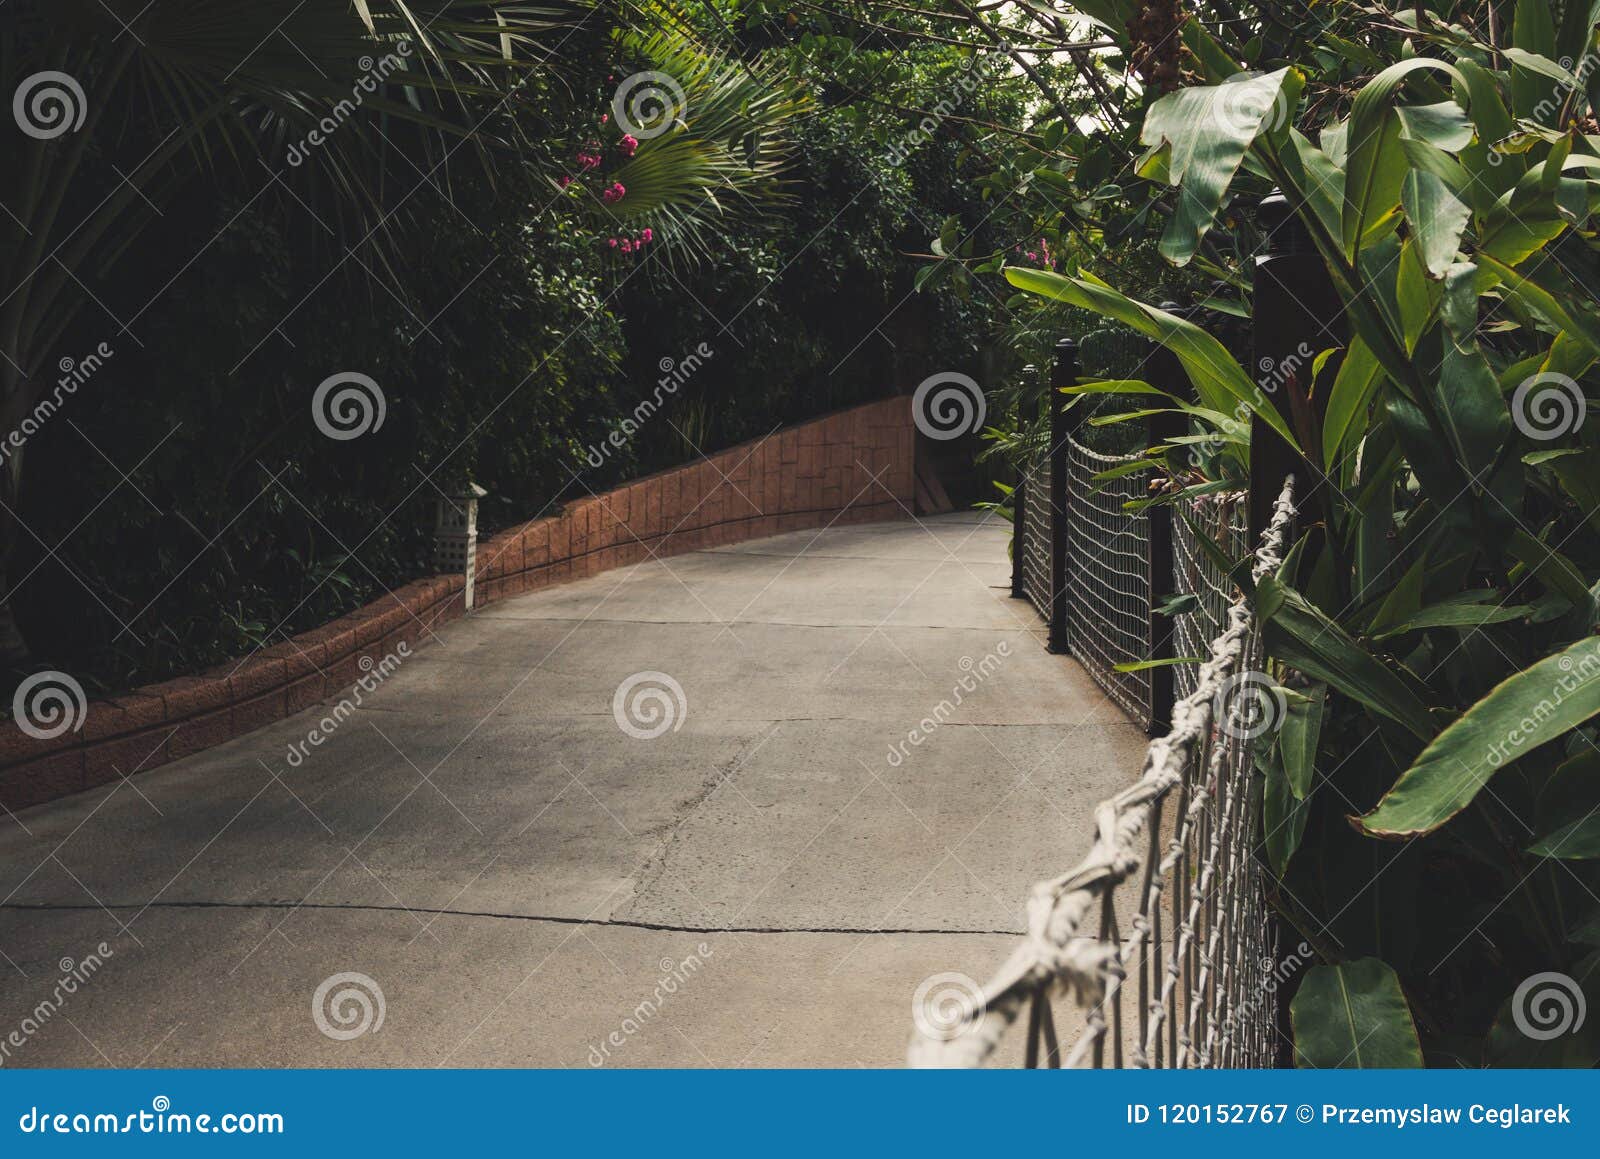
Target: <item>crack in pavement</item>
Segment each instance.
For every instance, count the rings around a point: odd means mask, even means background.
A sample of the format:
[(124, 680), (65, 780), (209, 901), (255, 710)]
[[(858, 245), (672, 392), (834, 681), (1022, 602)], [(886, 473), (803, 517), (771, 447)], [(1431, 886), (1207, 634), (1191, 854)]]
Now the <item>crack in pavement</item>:
[(1023, 929), (989, 929), (893, 927), (878, 928), (813, 926), (778, 927), (768, 926), (697, 926), (614, 918), (600, 919), (413, 906), (348, 903), (320, 903), (284, 901), (249, 902), (217, 901), (159, 901), (141, 905), (137, 903), (4, 903), (0, 911), (45, 912), (161, 909), (300, 910), (336, 910), (366, 912), (424, 914), (603, 928), (609, 927), (675, 933), (873, 935), (896, 936), (1024, 936)]

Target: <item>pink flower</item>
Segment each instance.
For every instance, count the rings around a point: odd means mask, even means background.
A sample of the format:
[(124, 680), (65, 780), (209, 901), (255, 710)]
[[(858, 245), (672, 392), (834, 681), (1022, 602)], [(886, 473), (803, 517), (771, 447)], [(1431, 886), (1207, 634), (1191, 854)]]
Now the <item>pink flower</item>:
[(610, 248), (617, 248), (619, 244), (619, 240), (614, 237), (609, 239), (608, 244)]
[(571, 183), (573, 179), (570, 175), (562, 175), (558, 182), (559, 186), (563, 189), (567, 188)]
[(625, 195), (626, 189), (620, 182), (616, 182), (602, 192), (602, 200), (607, 204), (614, 204), (620, 201)]
[(619, 143), (619, 147), (626, 156), (632, 157), (636, 152), (639, 142), (633, 135), (627, 134), (622, 137)]
[(621, 249), (623, 253), (633, 253), (634, 245), (631, 241), (625, 240), (621, 244)]
[(641, 240), (644, 242), (650, 242), (654, 240), (653, 229), (646, 227), (641, 234)]
[(608, 123), (609, 119), (609, 114), (603, 114), (600, 119), (600, 123), (604, 124)]

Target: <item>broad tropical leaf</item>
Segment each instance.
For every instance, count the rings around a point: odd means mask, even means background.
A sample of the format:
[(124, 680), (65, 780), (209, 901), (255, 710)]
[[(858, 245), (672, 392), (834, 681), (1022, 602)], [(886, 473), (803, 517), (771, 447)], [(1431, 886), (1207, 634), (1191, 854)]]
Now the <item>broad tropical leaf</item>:
[(1496, 771), (1600, 713), (1600, 642), (1586, 638), (1504, 680), (1453, 722), (1428, 745), (1371, 812), (1359, 820), (1364, 831), (1380, 836), (1407, 837), (1432, 831), (1468, 805)]
[(1380, 959), (1368, 957), (1346, 963), (1316, 966), (1307, 972), (1291, 1004), (1296, 1060), (1298, 1066), (1322, 1068), (1422, 1068), (1423, 1059), (1411, 1012), (1394, 970)]
[(1152, 149), (1152, 159), (1167, 182), (1178, 188), (1178, 202), (1160, 245), (1162, 254), (1179, 266), (1188, 262), (1215, 221), (1223, 196), (1251, 143), (1261, 131), (1283, 125), (1304, 81), (1294, 69), (1286, 68), (1262, 75), (1241, 74), (1220, 85), (1184, 87), (1157, 100), (1145, 117), (1141, 141)]

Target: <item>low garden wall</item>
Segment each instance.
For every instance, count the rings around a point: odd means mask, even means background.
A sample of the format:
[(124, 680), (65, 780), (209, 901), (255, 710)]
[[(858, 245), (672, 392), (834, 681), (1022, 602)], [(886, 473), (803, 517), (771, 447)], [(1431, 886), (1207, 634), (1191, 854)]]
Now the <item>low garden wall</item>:
[[(900, 517), (913, 510), (915, 437), (909, 397), (897, 397), (839, 412), (568, 504), (555, 514), (498, 533), (477, 545), (475, 606), (651, 559), (795, 530)], [(368, 674), (388, 672), (386, 659), (424, 646), (434, 629), (465, 614), (464, 574), (418, 579), (335, 621), (208, 672), (139, 688), (122, 696), (89, 702), (76, 727), (48, 740), (31, 736), (12, 718), (0, 725), (0, 806), (12, 811), (119, 780), (199, 752), (325, 701), (339, 699)]]

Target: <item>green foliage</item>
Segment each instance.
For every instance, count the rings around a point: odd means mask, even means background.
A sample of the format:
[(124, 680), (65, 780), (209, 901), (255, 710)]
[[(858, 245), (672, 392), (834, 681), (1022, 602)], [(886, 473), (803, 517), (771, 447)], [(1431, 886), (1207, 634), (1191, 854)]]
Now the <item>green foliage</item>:
[[(1009, 284), (1046, 303), (1067, 303), (1135, 328), (1179, 355), (1195, 397), (1170, 401), (1191, 423), (1165, 450), (1219, 444), (1242, 465), (1252, 416), (1274, 426), (1296, 451), (1303, 510), (1289, 562), (1251, 594), (1288, 710), (1282, 729), (1255, 753), (1263, 791), (1262, 849), (1281, 910), (1326, 962), (1303, 977), (1293, 1006), (1299, 1052), (1317, 1065), (1415, 1065), (1427, 1057), (1484, 1066), (1530, 1056), (1508, 1047), (1507, 1005), (1521, 980), (1542, 970), (1585, 976), (1600, 904), (1592, 754), (1600, 749), (1600, 659), (1595, 635), (1600, 616), (1600, 435), (1579, 417), (1597, 395), (1600, 147), (1590, 89), (1557, 61), (1591, 59), (1597, 43), (1591, 5), (1576, 1), (1493, 12), (1485, 5), (1328, 10), (1286, 26), (1274, 5), (1247, 6), (1239, 20), (1185, 24), (1187, 77), (1168, 95), (1116, 92), (1092, 132), (1084, 120), (1044, 143), (1011, 144), (979, 188), (1047, 190), (1054, 204), (1031, 213), (1031, 230), (1075, 239), (1060, 270), (1006, 266)], [(1160, 237), (1163, 256), (1218, 280), (1212, 298), (1248, 304), (1259, 234), (1245, 211), (1280, 189), (1342, 302), (1345, 337), (1332, 330), (1287, 420), (1261, 394), (1216, 320), (1175, 326), (1158, 302), (1172, 282), (1142, 270), (1119, 272), (1107, 237)], [(1575, 1066), (1593, 1061), (1582, 1045), (1540, 1056)], [(1136, 141), (1147, 147), (1134, 182), (1119, 170)], [(1083, 394), (1143, 387), (1087, 384)], [(1375, 1048), (1355, 1049), (1376, 1022)]]
[(1385, 962), (1369, 957), (1333, 965), (1313, 966), (1306, 974), (1291, 1004), (1297, 1065), (1316, 1068), (1413, 1068), (1423, 1066), (1422, 1054), (1410, 1012), (1395, 973)]
[[(107, 338), (114, 353), (27, 445), (26, 486), (4, 498), (22, 520), (8, 547), (13, 605), (32, 654), (25, 672), (49, 662), (103, 693), (204, 668), (326, 621), (432, 569), (429, 529), (438, 488), (470, 476), (490, 492), (479, 514), (485, 533), (554, 510), (568, 498), (914, 384), (930, 364), (979, 367), (998, 306), (991, 294), (912, 294), (913, 250), (946, 218), (978, 228), (986, 212), (960, 176), (961, 141), (939, 136), (902, 155), (903, 116), (878, 109), (870, 71), (859, 72), (866, 98), (833, 86), (796, 35), (735, 36), (715, 10), (584, 6), (552, 36), (562, 52), (549, 59), (533, 41), (558, 5), (509, 30), (529, 61), (499, 61), (500, 42), (434, 41), (461, 73), (416, 99), (432, 119), (351, 115), (297, 166), (282, 159), (341, 85), (295, 94), (299, 74), (273, 49), (248, 83), (284, 85), (275, 99), (306, 106), (266, 130), (234, 109), (227, 85), (206, 90), (234, 145), (172, 163), (118, 240), (116, 259), (98, 265), (39, 359), (79, 356)], [(59, 207), (63, 230), (89, 218), (107, 192), (143, 204), (116, 173), (132, 173), (171, 125), (140, 113), (115, 134), (88, 135)], [(684, 123), (627, 151), (610, 105), (620, 81), (640, 68), (672, 70), (686, 90)], [(347, 443), (324, 438), (311, 421), (310, 396), (320, 381), (345, 369), (377, 380), (388, 405), (383, 426)], [(374, 46), (355, 9), (312, 2), (309, 54), (342, 77)], [(713, 352), (620, 449), (607, 443), (656, 387), (663, 358), (680, 362), (703, 343)], [(149, 44), (172, 66), (214, 74), (185, 53), (221, 54), (226, 46), (187, 45), (175, 7), (161, 4)], [(86, 3), (59, 36), (86, 60), (101, 49), (104, 10)], [(575, 157), (601, 154), (593, 172), (629, 192), (607, 205)], [(904, 83), (933, 85), (958, 55), (941, 50)], [(657, 243), (627, 256), (607, 242), (654, 227)], [(485, 7), (457, 4), (451, 27), (465, 37)], [(23, 21), (31, 52), (58, 30)], [(370, 4), (379, 26), (401, 8)], [(336, 157), (350, 169), (342, 180), (323, 161)], [(51, 381), (38, 373), (22, 383), (33, 393)]]

